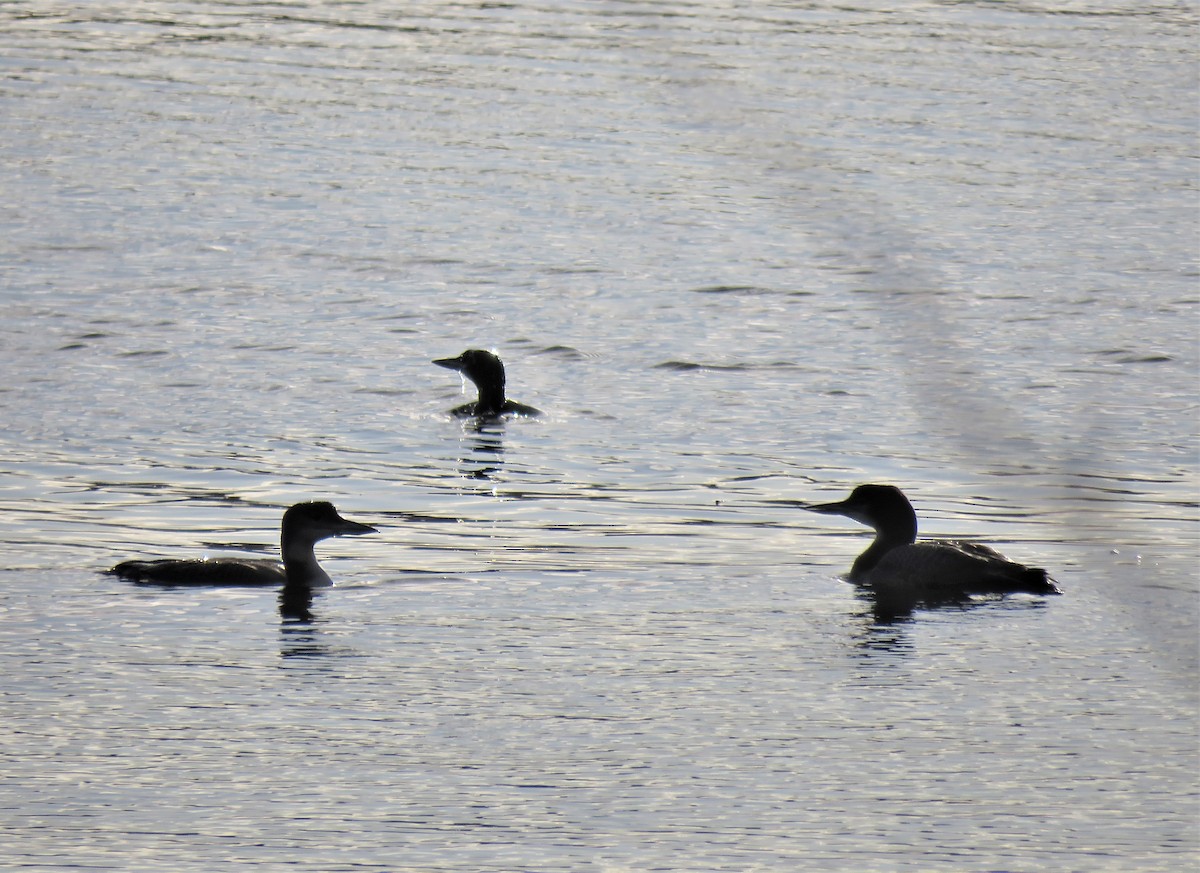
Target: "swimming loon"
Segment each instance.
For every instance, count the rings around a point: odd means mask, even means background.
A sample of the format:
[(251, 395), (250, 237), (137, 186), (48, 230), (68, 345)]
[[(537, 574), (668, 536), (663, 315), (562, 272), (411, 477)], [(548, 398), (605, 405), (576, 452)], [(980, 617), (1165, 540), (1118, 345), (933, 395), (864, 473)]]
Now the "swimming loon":
[(451, 410), (452, 414), (462, 417), (469, 416), (492, 417), (508, 414), (536, 417), (541, 412), (535, 408), (506, 399), (505, 394), (506, 377), (503, 363), (495, 354), (479, 349), (469, 349), (457, 357), (432, 360), (436, 365), (457, 371), (472, 381), (478, 389), (478, 398), (475, 402), (462, 405)]
[(876, 535), (872, 545), (855, 560), (848, 578), (850, 582), (869, 588), (878, 593), (911, 597), (915, 599), (954, 599), (971, 594), (1000, 593), (1061, 594), (1044, 569), (1028, 567), (1011, 561), (988, 546), (962, 541), (933, 540), (916, 542), (917, 520), (912, 505), (899, 489), (891, 485), (864, 484), (855, 488), (849, 498), (839, 502), (806, 506), (809, 511), (842, 515), (874, 528)]
[(285, 512), (282, 522), (281, 544), (282, 562), (269, 559), (228, 557), (199, 560), (181, 560), (165, 559), (144, 561), (132, 560), (118, 564), (107, 572), (135, 582), (172, 586), (285, 586), (308, 589), (329, 586), (333, 583), (315, 559), (314, 546), (318, 541), (334, 536), (376, 533), (375, 527), (343, 519), (331, 503), (322, 501), (295, 504)]

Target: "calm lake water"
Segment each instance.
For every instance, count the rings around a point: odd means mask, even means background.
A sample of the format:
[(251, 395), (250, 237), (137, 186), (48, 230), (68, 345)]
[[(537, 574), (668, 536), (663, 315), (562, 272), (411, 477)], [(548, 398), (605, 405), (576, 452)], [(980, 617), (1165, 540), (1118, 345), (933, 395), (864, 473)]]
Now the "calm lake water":
[[(0, 4), (0, 275), (3, 283), (0, 408), (1, 867), (14, 870), (547, 871), (1168, 871), (1200, 864), (1198, 601), (1200, 450), (1196, 11), (1189, 3), (1075, 2), (869, 4), (676, 2), (435, 3), (29, 2)], [(868, 540), (860, 525), (796, 509), (869, 481), (897, 483), (913, 498), (927, 535), (974, 537), (1053, 574), (1065, 596), (994, 600), (883, 623), (841, 575)], [(99, 572), (125, 557), (275, 552), (281, 508), (301, 499), (327, 499), (380, 534), (318, 547), (336, 586), (315, 598), (311, 623), (281, 620), (275, 591), (140, 589)], [(477, 430), (445, 414), (462, 396), (458, 377), (429, 363), (471, 347), (494, 348), (508, 363), (510, 395), (546, 413)]]

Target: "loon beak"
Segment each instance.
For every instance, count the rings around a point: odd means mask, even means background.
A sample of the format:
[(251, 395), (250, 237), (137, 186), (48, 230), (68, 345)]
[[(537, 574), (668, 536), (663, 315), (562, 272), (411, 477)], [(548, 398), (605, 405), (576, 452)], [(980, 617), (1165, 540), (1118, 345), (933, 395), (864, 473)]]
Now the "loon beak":
[(449, 369), (457, 371), (461, 371), (463, 363), (461, 355), (459, 357), (439, 359), (434, 359), (432, 362), (436, 365)]
[(848, 515), (852, 511), (847, 500), (831, 503), (805, 505), (803, 508), (809, 511), (826, 514)]
[(372, 526), (344, 519), (341, 519), (341, 523), (334, 533), (335, 536), (355, 536), (379, 532)]
[(862, 501), (855, 500), (853, 496), (844, 500), (830, 503), (808, 505), (803, 507), (809, 511), (830, 515), (839, 515), (873, 528), (877, 527), (877, 519), (870, 506), (865, 506)]

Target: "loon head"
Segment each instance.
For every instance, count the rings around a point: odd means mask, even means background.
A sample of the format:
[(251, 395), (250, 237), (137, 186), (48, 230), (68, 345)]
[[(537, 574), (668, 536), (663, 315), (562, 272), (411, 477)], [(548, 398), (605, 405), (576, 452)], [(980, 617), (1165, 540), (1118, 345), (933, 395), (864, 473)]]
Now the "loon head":
[(503, 392), (506, 380), (504, 367), (499, 357), (490, 352), (479, 349), (469, 349), (455, 358), (435, 359), (433, 363), (446, 368), (458, 371), (469, 379), (482, 391), (486, 390)]
[[(455, 358), (435, 359), (433, 363), (458, 372), (473, 382), (478, 390), (478, 400), (454, 411), (457, 415), (468, 414), (483, 416), (499, 415), (517, 405), (510, 403), (505, 396), (505, 369), (500, 359), (491, 352), (478, 349), (470, 349)], [(531, 410), (532, 414), (536, 414), (536, 410)]]
[(838, 502), (805, 506), (808, 510), (820, 513), (842, 515), (871, 527), (880, 535), (894, 542), (912, 543), (916, 540), (917, 524), (915, 511), (906, 496), (893, 485), (865, 484), (856, 487), (848, 498)]
[(374, 527), (342, 518), (333, 505), (326, 501), (296, 503), (285, 512), (282, 523), (282, 539), (286, 553), (288, 544), (295, 542), (312, 544), (330, 537), (346, 535), (359, 535), (377, 532)]

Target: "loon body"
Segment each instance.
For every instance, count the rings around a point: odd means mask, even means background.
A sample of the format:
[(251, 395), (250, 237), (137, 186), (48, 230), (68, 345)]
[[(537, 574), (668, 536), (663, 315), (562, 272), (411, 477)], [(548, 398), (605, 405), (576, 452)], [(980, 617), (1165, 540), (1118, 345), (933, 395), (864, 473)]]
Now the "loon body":
[(974, 594), (1028, 593), (1049, 595), (1061, 593), (1043, 569), (1029, 567), (1011, 561), (986, 545), (962, 541), (931, 540), (916, 542), (917, 519), (910, 502), (898, 488), (888, 485), (859, 485), (847, 499), (839, 502), (806, 506), (812, 512), (842, 515), (874, 528), (876, 535), (872, 545), (855, 560), (848, 578), (850, 582), (871, 589), (878, 594), (905, 597), (915, 600), (952, 600)]
[(436, 365), (457, 371), (474, 383), (478, 390), (478, 398), (475, 402), (462, 405), (451, 410), (452, 414), (461, 417), (495, 417), (507, 414), (535, 417), (541, 413), (535, 408), (506, 399), (505, 392), (506, 378), (503, 364), (499, 358), (490, 352), (478, 349), (469, 349), (457, 357), (433, 360)]
[(342, 535), (358, 535), (376, 532), (376, 528), (342, 518), (332, 504), (324, 501), (295, 504), (285, 512), (282, 522), (281, 543), (282, 562), (256, 558), (219, 558), (200, 560), (177, 560), (169, 559), (122, 562), (107, 572), (138, 583), (172, 586), (279, 586), (308, 589), (331, 586), (332, 582), (315, 558), (314, 547), (319, 540)]

